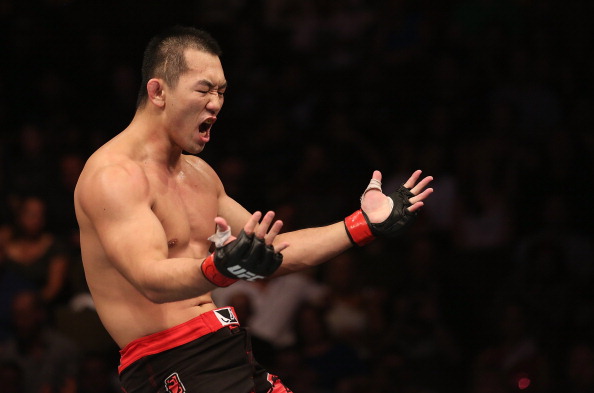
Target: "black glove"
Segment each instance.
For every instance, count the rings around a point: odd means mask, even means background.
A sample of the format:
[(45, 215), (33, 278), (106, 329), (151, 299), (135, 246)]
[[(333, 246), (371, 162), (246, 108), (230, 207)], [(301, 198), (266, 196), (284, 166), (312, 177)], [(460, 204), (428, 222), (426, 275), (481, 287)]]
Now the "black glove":
[(373, 234), (378, 237), (395, 237), (402, 233), (402, 230), (412, 223), (417, 216), (417, 213), (408, 211), (408, 209), (412, 204), (409, 199), (414, 196), (409, 189), (401, 185), (398, 190), (397, 190), (388, 196), (393, 200), (394, 204), (393, 208), (389, 216), (381, 223), (370, 223), (367, 216), (363, 211), (363, 214)]
[(407, 210), (412, 204), (408, 198), (415, 196), (403, 184), (396, 191), (389, 195), (393, 202), (393, 207), (389, 216), (382, 223), (371, 223), (368, 217), (364, 211), (360, 209), (345, 219), (345, 225), (348, 234), (352, 242), (357, 245), (362, 246), (369, 243), (377, 237), (394, 237), (402, 233), (402, 230), (412, 223), (418, 214)]
[(243, 279), (247, 281), (253, 281), (257, 279), (261, 279), (272, 274), (281, 265), (283, 258), (282, 254), (274, 251), (273, 246), (265, 244), (264, 240), (253, 235), (248, 235), (242, 230), (237, 238), (231, 242), (221, 247), (217, 247), (213, 253), (202, 262), (201, 269), (206, 278), (214, 284), (218, 286), (225, 287), (230, 285), (239, 279)]

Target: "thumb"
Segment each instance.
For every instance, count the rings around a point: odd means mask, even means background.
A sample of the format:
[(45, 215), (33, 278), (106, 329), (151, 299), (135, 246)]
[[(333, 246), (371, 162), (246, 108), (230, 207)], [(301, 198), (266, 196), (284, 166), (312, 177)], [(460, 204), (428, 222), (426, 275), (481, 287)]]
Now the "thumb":
[(228, 230), (230, 228), (226, 220), (222, 217), (216, 217), (214, 220), (214, 221), (216, 225), (217, 231), (221, 231), (224, 232)]
[(382, 177), (381, 172), (377, 170), (375, 170), (372, 175), (372, 177), (367, 187), (364, 191), (360, 198), (360, 200), (362, 203), (368, 191), (375, 190), (382, 192), (382, 185), (381, 181)]
[(379, 170), (375, 170), (372, 175), (372, 179), (374, 179), (380, 182), (381, 182), (382, 178), (382, 175), (380, 171)]
[(224, 218), (220, 217), (216, 217), (214, 221), (216, 225), (216, 232), (207, 239), (211, 241), (216, 244), (214, 245), (218, 248), (223, 246), (230, 241), (231, 235), (231, 229)]

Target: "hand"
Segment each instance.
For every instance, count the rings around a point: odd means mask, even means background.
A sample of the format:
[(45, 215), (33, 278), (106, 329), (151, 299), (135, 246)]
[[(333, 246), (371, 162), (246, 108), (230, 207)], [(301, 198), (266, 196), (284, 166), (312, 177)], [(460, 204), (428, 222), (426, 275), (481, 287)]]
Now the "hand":
[(379, 236), (384, 237), (393, 237), (398, 235), (414, 221), (418, 211), (424, 204), (424, 200), (433, 192), (433, 188), (425, 188), (433, 179), (430, 175), (417, 182), (422, 172), (418, 169), (411, 176), (399, 189), (387, 196), (382, 193), (381, 182), (382, 177), (380, 171), (374, 171), (371, 181), (361, 197), (361, 209), (346, 218), (344, 222), (347, 233), (354, 244), (362, 246), (370, 242)]
[[(282, 256), (281, 251), (288, 247), (288, 243), (281, 243), (276, 250), (272, 244), (282, 227), (282, 221), (278, 220), (273, 223), (275, 212), (268, 212), (259, 224), (262, 213), (255, 212), (237, 237), (220, 235), (228, 238), (218, 245), (215, 252), (204, 261), (201, 266), (202, 272), (209, 281), (218, 286), (226, 286), (230, 285), (239, 279), (250, 281), (263, 278), (273, 273), (282, 264)], [(216, 217), (215, 221), (218, 235), (230, 229), (226, 221), (221, 217)]]
[[(373, 174), (370, 186), (376, 181), (380, 188), (368, 188), (363, 194), (361, 202), (361, 209), (365, 212), (371, 223), (380, 223), (386, 220), (392, 212), (394, 200), (391, 202), (388, 196), (383, 194), (381, 188), (381, 181), (382, 177), (381, 172), (376, 170)], [(432, 188), (425, 188), (433, 179), (432, 175), (424, 178), (417, 184), (416, 184), (423, 171), (417, 169), (403, 185), (403, 187), (407, 188), (413, 196), (408, 199), (410, 205), (406, 207), (406, 210), (411, 213), (415, 212), (424, 205), (424, 200), (433, 192)]]
[[(262, 216), (262, 212), (255, 212), (244, 227), (244, 232), (248, 235), (254, 234), (256, 238), (263, 239), (267, 246), (272, 246), (274, 240), (282, 228), (283, 224), (282, 220), (276, 220), (269, 231), (268, 229), (275, 218), (275, 213), (272, 211), (268, 211), (259, 224), (258, 223)], [(288, 247), (288, 243), (283, 242), (274, 248), (275, 252), (280, 252)]]
[[(259, 211), (253, 214), (244, 227), (244, 232), (248, 235), (256, 234), (254, 235), (257, 237), (264, 240), (266, 245), (272, 245), (275, 238), (280, 232), (284, 223), (280, 220), (275, 221), (270, 231), (266, 232), (268, 228), (274, 219), (275, 213), (270, 211), (266, 214), (259, 226), (258, 223), (262, 215)], [(215, 222), (217, 230), (217, 233), (225, 232), (231, 229), (223, 217), (216, 217)], [(280, 252), (288, 247), (289, 243), (280, 243), (275, 249), (276, 252)], [(224, 246), (237, 238), (231, 235), (223, 242)]]

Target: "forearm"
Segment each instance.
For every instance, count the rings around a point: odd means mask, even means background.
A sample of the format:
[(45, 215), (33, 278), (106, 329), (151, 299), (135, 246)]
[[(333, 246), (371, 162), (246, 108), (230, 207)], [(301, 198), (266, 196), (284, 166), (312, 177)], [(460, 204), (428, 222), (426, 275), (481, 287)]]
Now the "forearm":
[(282, 275), (312, 267), (327, 261), (345, 251), (353, 246), (346, 232), (344, 222), (341, 221), (324, 227), (310, 228), (281, 234), (275, 239), (275, 243), (287, 242), (290, 246), (282, 252), (283, 256), (283, 262), (281, 266), (274, 275)]
[(135, 285), (143, 294), (148, 299), (156, 303), (162, 303), (178, 301), (192, 298), (203, 295), (216, 287), (204, 277), (200, 269), (203, 259), (185, 258), (170, 258), (153, 264), (135, 281)]
[(213, 259), (209, 258), (202, 266), (202, 271), (209, 280), (219, 286), (227, 286), (239, 279), (251, 281), (271, 276), (277, 276), (303, 270), (324, 263), (350, 248), (353, 244), (364, 246), (378, 237), (395, 237), (412, 222), (417, 210), (423, 205), (422, 200), (431, 193), (432, 189), (421, 190), (431, 181), (432, 177), (427, 177), (415, 185), (421, 173), (419, 169), (397, 190), (388, 196), (381, 192), (381, 173), (375, 170), (369, 184), (361, 197), (361, 208), (341, 221), (324, 227), (310, 228), (281, 234), (282, 221), (278, 220), (274, 222), (274, 212), (270, 211), (263, 216), (260, 212), (255, 212), (250, 218), (248, 212), (230, 198), (226, 197), (220, 199), (219, 215), (216, 219), (217, 234), (230, 231), (229, 225), (244, 228), (231, 233), (239, 238), (216, 248)]

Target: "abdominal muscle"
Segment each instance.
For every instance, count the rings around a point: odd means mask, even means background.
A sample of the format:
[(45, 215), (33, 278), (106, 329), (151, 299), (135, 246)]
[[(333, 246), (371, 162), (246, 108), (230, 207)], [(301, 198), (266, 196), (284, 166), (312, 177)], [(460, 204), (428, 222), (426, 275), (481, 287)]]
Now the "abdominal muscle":
[(134, 340), (178, 325), (216, 308), (209, 293), (190, 299), (180, 301), (157, 304), (150, 301), (140, 294), (134, 291), (125, 296), (126, 301), (101, 301), (100, 296), (93, 295), (98, 314), (108, 332), (121, 349)]

